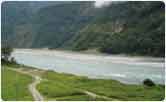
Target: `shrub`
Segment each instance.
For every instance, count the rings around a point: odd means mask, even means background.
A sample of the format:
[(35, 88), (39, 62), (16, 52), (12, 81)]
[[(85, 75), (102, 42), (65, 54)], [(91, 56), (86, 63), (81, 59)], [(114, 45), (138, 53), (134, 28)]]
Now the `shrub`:
[(155, 83), (150, 79), (145, 79), (143, 82), (144, 85), (149, 86), (155, 86)]
[(13, 50), (14, 49), (8, 46), (4, 46), (6, 47), (2, 47), (1, 50), (1, 61), (8, 62), (10, 57)]

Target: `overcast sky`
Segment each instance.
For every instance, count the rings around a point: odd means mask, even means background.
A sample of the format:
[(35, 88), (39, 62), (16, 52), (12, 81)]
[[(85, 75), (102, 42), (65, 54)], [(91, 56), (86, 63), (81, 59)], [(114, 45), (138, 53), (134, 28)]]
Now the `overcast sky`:
[(99, 8), (103, 6), (107, 6), (112, 2), (110, 1), (106, 0), (108, 1), (100, 0), (96, 0), (95, 3), (95, 7), (98, 7)]

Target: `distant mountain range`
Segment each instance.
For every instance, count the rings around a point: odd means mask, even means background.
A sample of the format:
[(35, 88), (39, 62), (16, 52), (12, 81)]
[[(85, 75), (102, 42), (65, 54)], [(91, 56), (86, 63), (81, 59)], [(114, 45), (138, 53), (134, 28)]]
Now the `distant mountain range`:
[(56, 48), (60, 48), (68, 50), (75, 50), (79, 51), (82, 50), (95, 49), (102, 52), (108, 53), (112, 53), (119, 54), (117, 53), (136, 54), (141, 55), (160, 56), (164, 56), (165, 50), (165, 41), (164, 37), (165, 33), (165, 6), (163, 2), (149, 2), (151, 1), (143, 2), (122, 2), (112, 3), (104, 7), (96, 8), (94, 5), (95, 2), (88, 2), (83, 1), (71, 2), (57, 2), (18, 2), (10, 1), (2, 3), (2, 17), (1, 21), (2, 27), (2, 46), (8, 44), (15, 48), (49, 48), (53, 49)]

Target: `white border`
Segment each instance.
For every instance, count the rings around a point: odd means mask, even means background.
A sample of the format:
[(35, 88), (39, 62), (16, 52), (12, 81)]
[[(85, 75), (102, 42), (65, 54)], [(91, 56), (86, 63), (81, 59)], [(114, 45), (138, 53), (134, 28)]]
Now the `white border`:
[[(40, 1), (38, 2), (43, 1), (161, 1), (165, 3), (166, 5), (166, 0), (0, 0), (0, 5), (1, 3), (0, 9), (0, 13), (1, 11), (1, 7), (3, 2), (8, 1)], [(1, 91), (1, 69), (0, 71), (0, 89)], [(166, 102), (166, 87), (165, 90), (165, 99), (161, 101)], [(2, 99), (2, 95), (0, 91), (0, 100), (2, 102), (3, 100)], [(69, 101), (72, 102), (88, 102), (86, 101)], [(65, 101), (55, 101), (58, 102), (67, 102)], [(166, 55), (166, 47), (165, 49), (165, 57)], [(166, 13), (165, 15), (165, 21), (166, 19)], [(0, 20), (1, 18), (1, 13), (0, 14)], [(95, 101), (89, 101), (92, 102), (97, 102)], [(105, 102), (103, 101), (97, 101), (100, 102)], [(0, 42), (1, 40), (1, 35), (0, 37)], [(166, 74), (166, 73), (166, 69), (165, 68), (165, 73)], [(166, 86), (166, 81), (165, 79), (165, 84)], [(26, 101), (29, 102), (33, 102), (31, 101)], [(135, 101), (130, 101), (133, 102), (137, 102)], [(1, 29), (0, 27), (0, 31), (1, 33)], [(166, 46), (166, 42), (165, 40), (165, 44)], [(120, 102), (122, 101), (118, 101), (116, 102)], [(1, 28), (1, 23), (0, 26)], [(166, 30), (166, 25), (165, 28)], [(166, 40), (166, 35), (165, 38)], [(1, 43), (0, 46), (1, 48)], [(165, 77), (166, 80), (166, 75)], [(142, 102), (144, 101), (139, 101)], [(1, 56), (1, 52), (0, 54)], [(1, 61), (0, 63), (1, 65)], [(166, 66), (164, 67), (166, 68)], [(24, 102), (23, 100), (22, 102)], [(160, 102), (159, 100), (158, 102)], [(166, 61), (166, 58), (165, 59)]]

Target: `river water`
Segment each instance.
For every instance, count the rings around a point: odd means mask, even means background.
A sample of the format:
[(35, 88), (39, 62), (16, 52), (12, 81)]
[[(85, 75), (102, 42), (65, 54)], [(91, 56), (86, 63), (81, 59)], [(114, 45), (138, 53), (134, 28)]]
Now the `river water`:
[(42, 50), (22, 49), (15, 49), (12, 55), (16, 60), (18, 63), (26, 65), (43, 69), (48, 69), (53, 70), (57, 72), (61, 72), (74, 74), (76, 75), (87, 76), (90, 78), (110, 79), (114, 79), (124, 83), (131, 84), (141, 84), (144, 79), (149, 78), (155, 82), (156, 83), (160, 84), (164, 84), (165, 76), (165, 69), (164, 58), (154, 58), (134, 57), (117, 56), (105, 55), (101, 55), (83, 54), (64, 51), (52, 51), (41, 49)]

